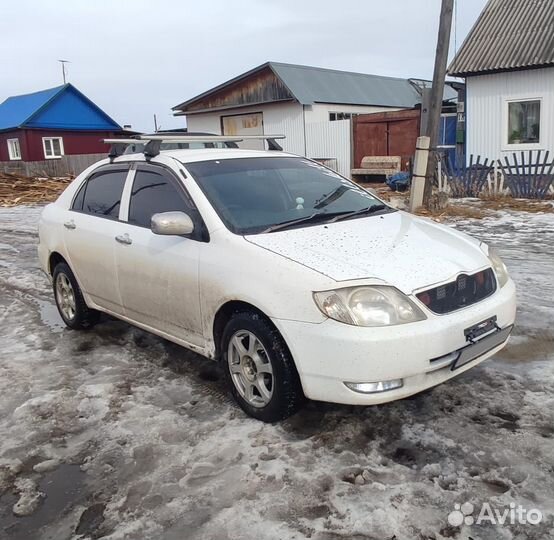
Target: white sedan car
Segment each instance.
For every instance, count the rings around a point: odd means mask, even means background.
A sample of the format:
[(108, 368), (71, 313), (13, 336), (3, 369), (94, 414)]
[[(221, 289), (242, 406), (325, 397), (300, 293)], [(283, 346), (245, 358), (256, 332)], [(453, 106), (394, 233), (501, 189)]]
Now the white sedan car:
[(371, 405), (403, 398), (443, 382), (479, 364), (505, 346), (515, 320), (515, 288), (500, 258), (492, 248), (458, 231), (394, 209), (360, 187), (314, 161), (282, 152), (215, 149), (161, 151), (158, 155), (128, 154), (96, 163), (77, 177), (56, 202), (45, 207), (40, 221), (38, 250), (42, 268), (51, 276), (56, 304), (66, 325), (74, 329), (89, 328), (103, 311), (222, 363), (232, 393), (246, 414), (265, 421), (277, 421), (295, 412), (306, 398), (346, 404)]

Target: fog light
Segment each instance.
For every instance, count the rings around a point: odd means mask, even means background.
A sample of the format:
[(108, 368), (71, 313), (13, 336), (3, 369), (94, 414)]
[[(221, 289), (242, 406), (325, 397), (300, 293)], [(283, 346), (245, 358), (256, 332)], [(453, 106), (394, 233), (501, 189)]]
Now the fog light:
[(359, 393), (377, 393), (384, 392), (403, 387), (403, 379), (394, 379), (394, 380), (366, 383), (344, 382), (347, 387), (352, 390)]

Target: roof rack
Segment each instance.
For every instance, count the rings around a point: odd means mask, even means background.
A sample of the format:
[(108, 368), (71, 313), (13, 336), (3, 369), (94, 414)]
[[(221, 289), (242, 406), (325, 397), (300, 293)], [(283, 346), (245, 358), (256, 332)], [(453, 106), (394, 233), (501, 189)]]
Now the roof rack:
[(110, 150), (107, 156), (112, 160), (117, 157), (123, 154), (126, 148), (130, 144), (135, 144), (138, 142), (137, 139), (104, 139), (103, 142), (111, 144)]
[(143, 152), (147, 160), (158, 155), (162, 143), (179, 143), (202, 142), (208, 143), (219, 142), (241, 142), (245, 140), (267, 140), (269, 150), (282, 151), (283, 149), (276, 141), (276, 139), (284, 139), (286, 135), (242, 135), (236, 136), (214, 135), (176, 135), (172, 133), (168, 133), (164, 135), (140, 135), (135, 138), (125, 139), (104, 139), (105, 143), (112, 144), (108, 156), (111, 160), (123, 154), (127, 145), (145, 142), (145, 147)]

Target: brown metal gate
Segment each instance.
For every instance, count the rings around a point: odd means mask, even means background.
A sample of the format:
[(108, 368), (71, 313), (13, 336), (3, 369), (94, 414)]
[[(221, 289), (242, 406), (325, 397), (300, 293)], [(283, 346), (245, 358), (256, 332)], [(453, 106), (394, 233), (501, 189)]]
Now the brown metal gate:
[(420, 125), (420, 109), (407, 109), (405, 110), (358, 115), (353, 118), (353, 132), (354, 154), (353, 167), (359, 169), (363, 156), (400, 156), (402, 170), (408, 170), (410, 162), (415, 152), (416, 140), (419, 135)]

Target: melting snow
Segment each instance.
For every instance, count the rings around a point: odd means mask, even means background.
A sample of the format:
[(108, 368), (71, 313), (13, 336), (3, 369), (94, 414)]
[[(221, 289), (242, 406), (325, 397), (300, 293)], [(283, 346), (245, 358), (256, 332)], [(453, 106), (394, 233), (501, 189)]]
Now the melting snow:
[[(431, 391), (397, 403), (365, 409), (312, 402), (296, 416), (278, 425), (265, 425), (246, 417), (229, 399), (213, 363), (121, 322), (106, 318), (90, 332), (73, 332), (63, 328), (56, 318), (50, 286), (38, 270), (36, 256), (38, 208), (0, 209), (0, 318), (2, 335), (0, 358), (0, 537), (34, 539), (96, 538), (117, 539), (277, 539), (310, 537), (317, 540), (357, 539), (546, 539), (554, 535), (554, 215), (500, 212), (490, 219), (455, 221), (454, 226), (498, 247), (518, 285), (519, 307), (517, 329), (509, 346), (492, 360)], [(456, 505), (468, 501), (479, 507), (484, 501), (500, 509), (513, 503), (541, 510), (545, 517), (539, 525), (490, 525), (450, 527), (446, 518)]]

